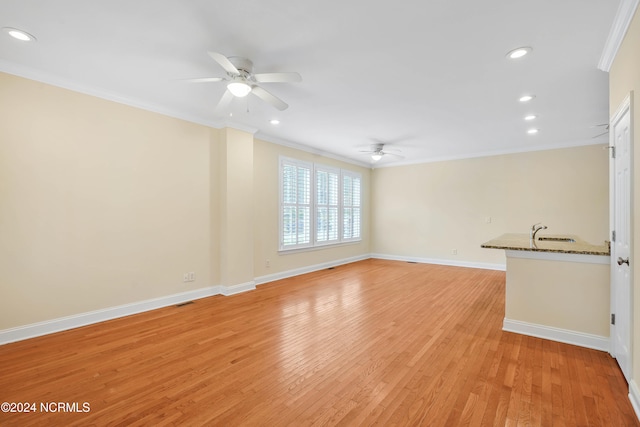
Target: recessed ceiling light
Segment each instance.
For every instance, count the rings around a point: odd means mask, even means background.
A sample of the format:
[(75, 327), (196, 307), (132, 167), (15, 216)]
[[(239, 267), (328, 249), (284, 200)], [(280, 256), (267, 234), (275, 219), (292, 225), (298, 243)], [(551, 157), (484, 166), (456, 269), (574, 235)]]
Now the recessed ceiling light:
[(18, 40), (23, 41), (36, 41), (36, 38), (32, 35), (22, 30), (21, 30), (14, 28), (9, 27), (5, 27), (2, 29), (12, 37)]
[(280, 124), (280, 121), (277, 119), (274, 119), (270, 120), (270, 122), (272, 125), (276, 125)]
[(537, 134), (539, 130), (534, 128), (535, 129), (531, 129), (527, 130), (527, 133), (530, 134)]
[(538, 117), (535, 115), (528, 115), (524, 117), (524, 120), (529, 121), (536, 119)]
[(528, 102), (535, 98), (535, 96), (533, 95), (523, 95), (525, 96), (521, 96), (519, 99), (520, 102)]
[(524, 57), (532, 51), (532, 47), (520, 47), (518, 48), (513, 50), (509, 52), (508, 51), (507, 57), (511, 59), (516, 59)]

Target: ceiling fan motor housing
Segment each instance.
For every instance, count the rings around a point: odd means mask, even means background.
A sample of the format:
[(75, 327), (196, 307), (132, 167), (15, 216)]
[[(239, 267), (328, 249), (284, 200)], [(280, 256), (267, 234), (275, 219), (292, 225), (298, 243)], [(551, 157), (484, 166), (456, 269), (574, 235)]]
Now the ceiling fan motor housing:
[(233, 56), (228, 58), (231, 63), (240, 71), (241, 75), (250, 75), (253, 71), (253, 62), (246, 58)]

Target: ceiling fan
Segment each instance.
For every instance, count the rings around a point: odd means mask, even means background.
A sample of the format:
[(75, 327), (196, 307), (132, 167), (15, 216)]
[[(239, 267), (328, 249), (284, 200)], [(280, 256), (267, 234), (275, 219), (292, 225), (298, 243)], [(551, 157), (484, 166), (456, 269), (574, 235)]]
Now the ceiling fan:
[(388, 155), (395, 156), (401, 159), (405, 157), (395, 153), (398, 153), (402, 151), (395, 149), (384, 149), (384, 143), (378, 143), (371, 145), (371, 150), (360, 150), (361, 153), (367, 153), (371, 154), (371, 158), (373, 162), (379, 161), (383, 156)]
[(591, 126), (593, 128), (600, 127), (604, 127), (605, 129), (605, 131), (597, 135), (592, 137), (592, 139), (594, 139), (609, 133), (609, 124), (605, 123), (606, 124), (602, 124)]
[(224, 69), (227, 75), (224, 77), (210, 77), (186, 79), (186, 81), (199, 83), (208, 82), (219, 82), (223, 81), (227, 82), (227, 88), (216, 109), (224, 108), (235, 97), (244, 97), (251, 93), (281, 111), (286, 109), (289, 105), (262, 87), (257, 83), (284, 83), (299, 82), (303, 80), (298, 72), (253, 73), (253, 62), (246, 58), (233, 56), (229, 57), (216, 52), (209, 51), (208, 54), (213, 59)]

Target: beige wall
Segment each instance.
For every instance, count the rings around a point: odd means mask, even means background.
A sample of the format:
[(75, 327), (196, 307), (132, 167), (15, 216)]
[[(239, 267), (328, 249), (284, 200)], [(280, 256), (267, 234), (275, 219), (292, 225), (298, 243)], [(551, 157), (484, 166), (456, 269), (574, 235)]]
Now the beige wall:
[[(482, 243), (507, 232), (527, 232), (532, 224), (542, 222), (550, 228), (543, 233), (574, 234), (589, 242), (599, 244), (608, 239), (608, 157), (602, 145), (571, 148), (375, 169), (372, 178), (372, 252), (377, 254), (490, 265), (505, 264), (504, 251), (479, 248)], [(456, 248), (457, 256), (451, 253)]]
[[(640, 128), (640, 110), (639, 106), (640, 88), (640, 11), (637, 10), (621, 46), (616, 56), (610, 71), (610, 114), (614, 114), (625, 97), (632, 91), (634, 92), (634, 111), (632, 119), (634, 131), (634, 156), (633, 165), (634, 173), (632, 197), (634, 201), (632, 214), (633, 248), (640, 248), (640, 227), (635, 224), (636, 213), (640, 211), (640, 149), (638, 149), (638, 136)], [(634, 321), (633, 328), (633, 378), (636, 383), (640, 383), (640, 348), (635, 344), (640, 344), (640, 288), (639, 275), (635, 274), (633, 280), (633, 317)], [(640, 251), (634, 250), (632, 256), (632, 265), (640, 266)]]
[(610, 288), (609, 284), (610, 268), (608, 264), (593, 264), (578, 262), (530, 259), (507, 257), (505, 319), (514, 320), (536, 325), (544, 325), (565, 330), (605, 337), (609, 337), (609, 310)]
[[(552, 232), (577, 234), (594, 243), (607, 239), (607, 152), (595, 146), (371, 170), (254, 138), (241, 131), (214, 129), (13, 76), (0, 73), (0, 118), (0, 268), (0, 330), (218, 285), (237, 285), (222, 277), (236, 263), (225, 263), (225, 256), (239, 256), (250, 261), (236, 277), (267, 278), (316, 265), (378, 253), (392, 255), (495, 264), (504, 263), (504, 252), (480, 249), (479, 244), (504, 232), (525, 231), (533, 222), (544, 221)], [(363, 180), (363, 242), (322, 249), (288, 253), (278, 253), (278, 160), (281, 155), (361, 172)], [(252, 208), (252, 225), (233, 254), (227, 253), (225, 222), (240, 209), (233, 203)], [(252, 202), (229, 198), (228, 166), (241, 165), (251, 182), (234, 179), (235, 185), (252, 188)], [(228, 144), (241, 140), (244, 148), (229, 157)], [(196, 282), (182, 283), (182, 273), (195, 271)]]
[[(233, 286), (264, 276), (369, 254), (369, 170), (256, 139), (250, 134), (232, 129), (214, 129), (6, 74), (0, 73), (0, 248), (0, 330), (178, 294), (218, 285)], [(278, 158), (279, 154), (359, 171), (363, 176), (365, 237), (361, 243), (284, 255), (278, 254)], [(183, 272), (196, 272), (196, 281), (183, 283)]]
[[(0, 225), (0, 329), (33, 323), (209, 286), (209, 132), (207, 128), (182, 121), (5, 74), (0, 74)], [(197, 274), (196, 282), (182, 283), (182, 273), (191, 271)]]

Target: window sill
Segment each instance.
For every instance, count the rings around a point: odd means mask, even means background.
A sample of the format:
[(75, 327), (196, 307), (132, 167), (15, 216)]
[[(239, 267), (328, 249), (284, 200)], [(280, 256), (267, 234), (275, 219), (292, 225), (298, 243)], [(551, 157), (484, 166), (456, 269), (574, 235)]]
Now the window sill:
[(323, 244), (312, 246), (298, 248), (286, 249), (279, 249), (277, 254), (284, 255), (305, 252), (315, 251), (335, 248), (345, 246), (354, 245), (362, 243), (362, 239), (357, 240), (352, 240), (344, 242), (337, 243)]

